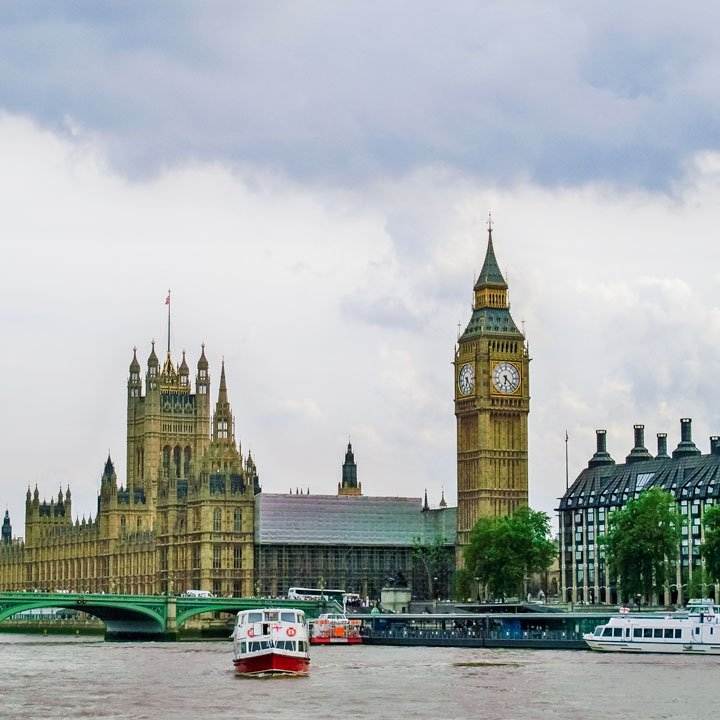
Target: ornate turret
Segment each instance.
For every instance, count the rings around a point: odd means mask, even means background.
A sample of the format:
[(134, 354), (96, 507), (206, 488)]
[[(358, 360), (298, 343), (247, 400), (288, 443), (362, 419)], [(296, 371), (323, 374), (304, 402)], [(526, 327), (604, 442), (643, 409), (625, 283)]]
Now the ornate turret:
[(159, 371), (159, 361), (155, 351), (155, 341), (153, 340), (151, 344), (151, 352), (148, 358), (147, 387), (147, 391), (157, 389), (157, 382)]
[(361, 485), (357, 480), (357, 466), (355, 462), (351, 443), (349, 441), (344, 462), (342, 466), (342, 479), (338, 486), (338, 495), (355, 496), (362, 494)]
[(12, 540), (12, 528), (10, 520), (9, 512), (6, 508), (0, 536), (0, 542), (3, 544), (10, 544)]
[(439, 507), (443, 509), (447, 508), (447, 503), (444, 497), (444, 487), (441, 491), (441, 499), (439, 505)]
[(198, 396), (204, 397), (207, 403), (209, 393), (209, 384), (210, 380), (208, 370), (209, 365), (205, 353), (205, 345), (203, 342), (202, 347), (202, 352), (197, 364), (196, 386)]
[(220, 384), (213, 423), (213, 440), (218, 441), (225, 441), (234, 444), (234, 436), (233, 419), (228, 396), (225, 374), (224, 360), (222, 361)]
[(128, 396), (132, 398), (139, 397), (141, 393), (140, 365), (137, 359), (137, 348), (133, 347), (133, 357), (129, 367), (128, 392)]
[(186, 361), (186, 354), (184, 349), (182, 352), (182, 360), (180, 365), (178, 369), (178, 376), (181, 388), (189, 388), (189, 368)]
[(117, 478), (114, 466), (110, 454), (108, 454), (101, 479), (101, 495), (106, 496), (115, 494), (117, 490)]

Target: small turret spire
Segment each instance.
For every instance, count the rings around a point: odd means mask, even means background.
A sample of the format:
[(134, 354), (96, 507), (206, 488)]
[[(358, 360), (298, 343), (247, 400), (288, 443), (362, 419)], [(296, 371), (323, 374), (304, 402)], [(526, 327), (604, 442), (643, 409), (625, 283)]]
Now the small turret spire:
[(423, 512), (429, 511), (429, 506), (428, 502), (427, 489), (425, 489), (424, 494), (424, 498), (423, 509), (422, 507)]
[(221, 363), (221, 376), (220, 380), (218, 402), (222, 402), (227, 403), (227, 389), (225, 373), (224, 357)]

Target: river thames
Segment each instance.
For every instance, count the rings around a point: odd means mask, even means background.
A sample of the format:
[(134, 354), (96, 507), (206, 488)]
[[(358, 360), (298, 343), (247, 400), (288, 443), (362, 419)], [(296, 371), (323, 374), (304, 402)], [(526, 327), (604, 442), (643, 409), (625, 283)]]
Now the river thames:
[(604, 655), (585, 651), (551, 651), (381, 647), (377, 646), (312, 648), (312, 672), (309, 678), (277, 679), (246, 679), (235, 676), (232, 666), (230, 642), (106, 643), (102, 639), (0, 635), (0, 717), (31, 720), (82, 718), (176, 720), (252, 719), (295, 720), (311, 718), (386, 718), (554, 720), (623, 718), (705, 720), (716, 710), (716, 682), (720, 658), (657, 656)]

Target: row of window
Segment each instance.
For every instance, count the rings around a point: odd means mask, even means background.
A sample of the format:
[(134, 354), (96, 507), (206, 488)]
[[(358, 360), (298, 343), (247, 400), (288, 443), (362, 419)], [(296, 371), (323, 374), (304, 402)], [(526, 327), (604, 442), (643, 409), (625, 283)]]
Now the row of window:
[[(633, 628), (632, 638), (674, 639), (681, 639), (682, 635), (682, 628)], [(623, 628), (611, 628), (605, 627), (601, 636), (606, 637), (623, 637)], [(625, 637), (630, 637), (630, 628), (625, 628)]]
[(243, 642), (240, 643), (240, 653), (255, 652), (265, 649), (275, 648), (295, 652), (307, 652), (307, 643), (303, 641), (276, 641), (274, 644), (270, 640)]

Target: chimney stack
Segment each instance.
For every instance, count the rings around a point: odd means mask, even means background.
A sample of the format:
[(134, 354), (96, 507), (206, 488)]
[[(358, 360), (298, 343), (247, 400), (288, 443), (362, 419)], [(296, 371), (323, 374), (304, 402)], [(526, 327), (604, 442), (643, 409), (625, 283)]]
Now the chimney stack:
[(710, 436), (710, 450), (711, 454), (716, 455), (720, 455), (720, 436)]
[(669, 456), (667, 452), (667, 433), (657, 433), (657, 459), (669, 459)]
[(594, 467), (604, 465), (613, 464), (615, 462), (606, 450), (606, 429), (598, 429), (596, 432), (596, 451), (589, 462), (588, 467)]
[(681, 421), (681, 441), (672, 455), (673, 459), (678, 458), (700, 455), (700, 451), (695, 445), (692, 440), (692, 430), (691, 426), (692, 420), (689, 418), (683, 418)]
[(648, 460), (652, 459), (652, 457), (644, 445), (644, 425), (640, 424), (636, 424), (634, 427), (634, 439), (635, 445), (628, 456), (626, 458), (626, 463), (631, 464), (640, 461)]

